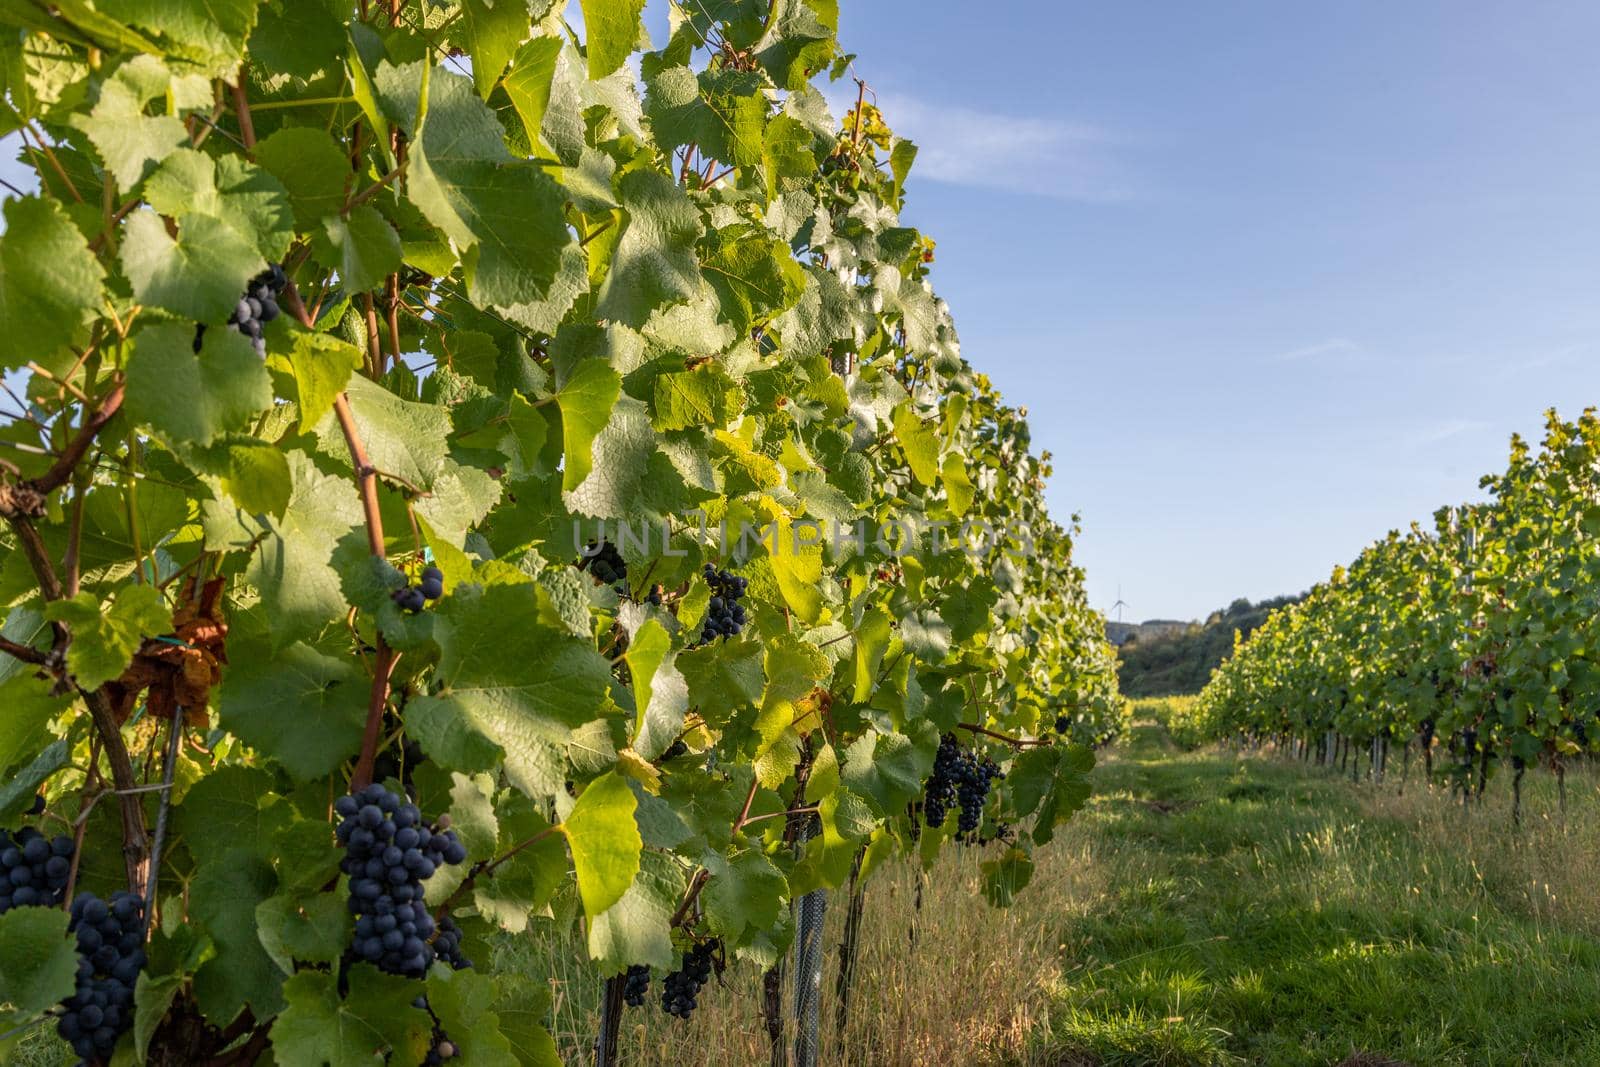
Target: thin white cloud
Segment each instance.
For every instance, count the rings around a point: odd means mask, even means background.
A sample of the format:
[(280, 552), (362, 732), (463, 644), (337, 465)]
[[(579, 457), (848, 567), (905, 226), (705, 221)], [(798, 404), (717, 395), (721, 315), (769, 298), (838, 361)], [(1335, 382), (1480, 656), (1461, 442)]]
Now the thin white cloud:
[(1441, 420), (1419, 429), (1415, 432), (1406, 436), (1405, 445), (1411, 448), (1421, 447), (1440, 443), (1458, 436), (1488, 428), (1489, 423), (1479, 420), (1457, 418)]
[[(918, 179), (1076, 201), (1117, 203), (1137, 196), (1136, 184), (1115, 150), (1126, 141), (1091, 123), (1006, 114), (967, 107), (940, 104), (898, 92), (878, 92), (876, 101), (891, 129), (916, 143), (919, 150), (913, 173)], [(854, 105), (854, 95), (835, 86), (827, 93), (831, 107), (841, 117)]]
[(1283, 352), (1274, 357), (1275, 362), (1297, 362), (1349, 355), (1360, 351), (1360, 346), (1353, 341), (1345, 338), (1333, 338)]

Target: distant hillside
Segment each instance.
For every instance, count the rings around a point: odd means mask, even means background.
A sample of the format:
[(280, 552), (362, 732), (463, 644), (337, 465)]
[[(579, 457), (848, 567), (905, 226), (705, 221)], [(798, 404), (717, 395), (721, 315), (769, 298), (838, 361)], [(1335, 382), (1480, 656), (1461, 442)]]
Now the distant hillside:
[(1209, 679), (1212, 671), (1232, 649), (1236, 629), (1248, 636), (1274, 609), (1298, 601), (1301, 596), (1286, 596), (1255, 603), (1243, 598), (1210, 615), (1203, 623), (1154, 620), (1141, 624), (1107, 623), (1108, 638), (1119, 647), (1120, 663), (1119, 676), (1121, 691), (1129, 697), (1163, 696), (1198, 693)]

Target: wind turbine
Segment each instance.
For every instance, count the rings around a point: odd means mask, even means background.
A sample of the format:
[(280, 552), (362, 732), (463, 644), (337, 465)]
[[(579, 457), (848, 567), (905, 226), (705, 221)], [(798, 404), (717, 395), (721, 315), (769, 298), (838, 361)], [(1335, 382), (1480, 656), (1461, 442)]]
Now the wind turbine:
[(1120, 623), (1123, 621), (1122, 616), (1123, 609), (1129, 607), (1122, 598), (1120, 583), (1118, 584), (1117, 599), (1111, 610), (1116, 613), (1117, 617), (1116, 621)]

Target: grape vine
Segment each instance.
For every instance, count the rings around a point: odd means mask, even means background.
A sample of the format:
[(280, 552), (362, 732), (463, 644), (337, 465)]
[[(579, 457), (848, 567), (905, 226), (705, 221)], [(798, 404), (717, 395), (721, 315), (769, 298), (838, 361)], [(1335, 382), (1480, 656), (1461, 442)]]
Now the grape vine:
[[(996, 841), (978, 888), (997, 907), (1027, 886), (1035, 853), (1083, 803), (1093, 753), (1127, 718), (1101, 617), (1087, 603), (1072, 524), (1052, 521), (1044, 497), (1054, 464), (961, 344), (931, 240), (903, 220), (917, 151), (868, 100), (827, 1), (680, 6), (671, 39), (651, 44), (632, 0), (585, 0), (582, 31), (561, 4), (393, 3), (154, 5), (5, 6), (6, 94), (33, 178), (3, 204), (0, 262), (50, 268), (0, 276), (0, 366), (19, 406), (0, 418), (0, 560), (8, 579), (0, 647), (0, 825), (38, 824), (0, 841), (0, 981), (5, 1027), (34, 1025), (73, 1000), (60, 1032), (89, 1062), (314, 1063), (330, 1057), (541, 1064), (579, 1038), (546, 1033), (545, 976), (508, 973), (507, 955), (532, 924), (565, 938), (606, 988), (691, 1016), (712, 974), (734, 985), (791, 951), (794, 909), (896, 862), (929, 862), (949, 838)], [(853, 105), (829, 108), (836, 81)]]

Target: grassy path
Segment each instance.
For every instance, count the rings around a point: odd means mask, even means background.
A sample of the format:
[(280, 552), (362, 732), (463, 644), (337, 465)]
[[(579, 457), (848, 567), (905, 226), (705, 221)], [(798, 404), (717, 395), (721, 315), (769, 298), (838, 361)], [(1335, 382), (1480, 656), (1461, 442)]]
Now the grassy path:
[(1269, 1065), (1489, 1064), (1600, 1065), (1600, 938), (1537, 917), (1443, 833), (1424, 832), (1422, 822), (1363, 810), (1363, 790), (1293, 764), (1204, 753), (1177, 755), (1160, 725), (1141, 724), (1128, 744), (1096, 771), (1096, 799), (1084, 817), (1096, 863), (1108, 866), (1103, 902), (1069, 920), (1062, 937), (1066, 968), (1055, 996), (1044, 1062), (1066, 1065), (1264, 1064)]

